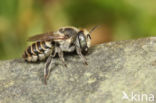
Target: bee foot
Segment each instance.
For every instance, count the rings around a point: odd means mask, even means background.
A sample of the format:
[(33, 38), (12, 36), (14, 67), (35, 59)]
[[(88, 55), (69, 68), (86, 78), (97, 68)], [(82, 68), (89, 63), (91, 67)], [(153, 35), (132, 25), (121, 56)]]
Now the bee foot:
[(88, 65), (88, 63), (86, 62), (83, 63), (86, 65)]
[(47, 84), (47, 74), (44, 78), (44, 82), (46, 86)]
[(67, 64), (65, 64), (64, 65), (67, 69)]

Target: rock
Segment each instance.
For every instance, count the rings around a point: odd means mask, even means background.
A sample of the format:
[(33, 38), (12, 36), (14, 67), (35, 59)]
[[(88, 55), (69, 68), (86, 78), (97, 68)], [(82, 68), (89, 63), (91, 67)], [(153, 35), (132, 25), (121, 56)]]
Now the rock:
[(153, 101), (155, 95), (156, 97), (156, 37), (149, 37), (151, 38), (146, 38), (135, 40), (120, 41), (107, 43), (102, 44), (95, 47), (90, 48), (90, 52), (86, 57), (88, 62), (88, 66), (84, 65), (77, 55), (65, 56), (67, 65), (69, 67), (65, 68), (63, 65), (56, 57), (54, 60), (56, 65), (52, 67), (53, 69), (49, 78), (47, 86), (43, 84), (43, 74), (44, 62), (40, 63), (27, 63), (20, 59), (10, 60), (4, 61), (0, 61), (0, 103), (122, 103), (140, 102), (149, 102)]

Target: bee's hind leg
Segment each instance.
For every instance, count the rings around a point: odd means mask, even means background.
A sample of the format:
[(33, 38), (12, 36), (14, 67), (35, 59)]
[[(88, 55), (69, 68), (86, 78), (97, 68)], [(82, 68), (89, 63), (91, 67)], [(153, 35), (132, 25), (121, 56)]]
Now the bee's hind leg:
[(60, 59), (64, 65), (66, 68), (67, 66), (65, 62), (65, 60), (63, 55), (63, 51), (59, 48), (58, 49), (58, 55)]
[(51, 62), (53, 57), (55, 57), (56, 53), (55, 51), (54, 54), (50, 55), (47, 60), (46, 63), (44, 70), (44, 80), (45, 84), (47, 84), (47, 80), (49, 76), (51, 68), (50, 67)]
[(82, 54), (81, 49), (82, 48), (76, 47), (76, 51), (79, 56), (83, 61), (85, 65), (88, 65), (87, 61), (84, 55)]
[(47, 83), (47, 79), (49, 75), (50, 71), (49, 66), (51, 62), (52, 58), (52, 56), (50, 55), (47, 60), (46, 63), (44, 70), (44, 81), (46, 85)]

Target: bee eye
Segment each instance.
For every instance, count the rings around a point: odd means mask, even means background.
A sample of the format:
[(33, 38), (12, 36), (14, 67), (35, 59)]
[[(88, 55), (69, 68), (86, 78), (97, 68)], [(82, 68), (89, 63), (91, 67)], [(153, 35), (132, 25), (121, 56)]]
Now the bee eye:
[(90, 34), (87, 34), (87, 38), (90, 38), (91, 40), (91, 38)]

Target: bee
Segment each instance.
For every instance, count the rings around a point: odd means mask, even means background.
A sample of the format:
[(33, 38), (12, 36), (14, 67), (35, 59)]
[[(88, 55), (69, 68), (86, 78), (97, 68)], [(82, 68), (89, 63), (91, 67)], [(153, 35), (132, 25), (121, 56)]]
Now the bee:
[(88, 51), (89, 46), (90, 48), (91, 42), (91, 33), (95, 30), (97, 26), (95, 26), (89, 31), (88, 31), (85, 29), (79, 29), (75, 27), (62, 27), (57, 30), (57, 31), (40, 34), (34, 36), (29, 38), (28, 41), (34, 42), (33, 44), (26, 49), (22, 57), (28, 62), (34, 62), (46, 60), (46, 62), (44, 70), (44, 81), (46, 85), (47, 83), (47, 79), (49, 75), (50, 71), (49, 65), (50, 65), (53, 58), (58, 54), (58, 56), (64, 65), (66, 67), (67, 67), (64, 57), (64, 52), (72, 52), (76, 51), (76, 52), (86, 65), (87, 65), (87, 62), (85, 57), (84, 56)]

